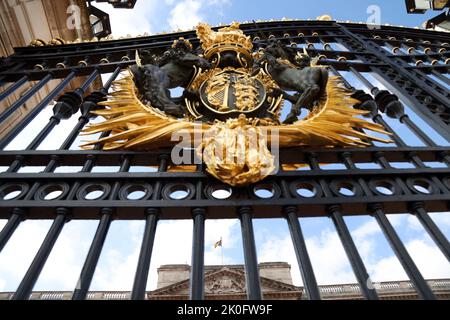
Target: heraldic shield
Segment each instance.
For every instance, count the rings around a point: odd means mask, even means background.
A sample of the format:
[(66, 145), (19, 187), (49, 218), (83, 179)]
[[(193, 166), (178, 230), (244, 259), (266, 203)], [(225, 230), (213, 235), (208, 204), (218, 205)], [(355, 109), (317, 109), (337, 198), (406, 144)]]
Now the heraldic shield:
[(221, 71), (207, 79), (200, 87), (200, 95), (202, 103), (214, 112), (229, 115), (235, 113), (251, 113), (260, 107), (263, 103), (265, 99), (265, 89), (262, 83), (256, 77), (252, 77), (245, 72), (234, 70)]
[[(326, 66), (320, 66), (317, 59), (311, 59), (306, 50), (300, 51), (269, 39), (258, 50), (254, 50), (252, 41), (239, 27), (238, 23), (213, 31), (209, 25), (202, 23), (197, 26), (197, 34), (201, 45), (195, 49), (190, 41), (182, 38), (177, 40), (164, 53), (153, 53), (149, 51), (136, 52), (136, 63), (123, 73), (123, 77), (115, 82), (108, 100), (100, 103), (104, 108), (92, 112), (104, 118), (102, 122), (90, 124), (83, 132), (87, 134), (110, 131), (107, 137), (85, 143), (83, 148), (91, 148), (100, 142), (105, 150), (152, 150), (174, 146), (180, 142), (172, 139), (174, 133), (181, 131), (188, 134), (199, 157), (206, 165), (207, 171), (216, 178), (233, 186), (244, 186), (262, 180), (276, 170), (275, 158), (267, 146), (276, 143), (278, 148), (295, 147), (362, 147), (370, 145), (370, 141), (391, 142), (366, 133), (371, 131), (388, 135), (380, 125), (367, 121), (361, 117), (369, 113), (369, 107), (352, 97), (354, 92), (345, 87), (339, 78), (330, 76)], [(281, 123), (279, 116), (287, 100), (292, 106), (286, 119)], [(183, 87), (182, 97), (171, 97), (169, 89)], [(307, 116), (299, 118), (302, 108), (307, 110)]]

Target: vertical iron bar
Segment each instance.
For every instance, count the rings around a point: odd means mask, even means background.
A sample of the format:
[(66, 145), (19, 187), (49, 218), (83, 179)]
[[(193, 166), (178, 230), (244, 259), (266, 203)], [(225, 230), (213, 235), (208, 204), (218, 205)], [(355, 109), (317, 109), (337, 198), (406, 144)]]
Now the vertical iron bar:
[(425, 143), (425, 145), (433, 146), (437, 146), (437, 144), (427, 135), (411, 120), (407, 114), (404, 114), (399, 118), (400, 122), (405, 123), (406, 126), (410, 128), (417, 137)]
[[(190, 300), (204, 300), (204, 252), (205, 230), (205, 221), (206, 209), (201, 207), (197, 207), (192, 209), (193, 223), (192, 254), (190, 285)], [(201, 201), (203, 190), (203, 181), (199, 179), (196, 186), (196, 199)], [(202, 165), (198, 165), (197, 170), (201, 172), (203, 170)]]
[(56, 211), (57, 215), (40, 248), (19, 286), (13, 296), (12, 300), (23, 300), (28, 299), (35, 284), (44, 266), (46, 261), (52, 250), (61, 231), (67, 219), (68, 210), (63, 208), (58, 208)]
[[(64, 142), (60, 145), (59, 150), (68, 150), (84, 126), (89, 120), (91, 108), (93, 107), (94, 103), (89, 103), (80, 117), (76, 125), (69, 134)], [(53, 172), (57, 167), (58, 162), (59, 158), (54, 154), (44, 170), (44, 172)], [(40, 185), (39, 183), (34, 183), (28, 192), (27, 197), (26, 195), (25, 200), (30, 200)], [(87, 88), (95, 78), (96, 72), (94, 71), (81, 88), (84, 92), (85, 88)], [(36, 143), (32, 142), (28, 147), (30, 149), (35, 149), (40, 143), (38, 138)], [(59, 123), (59, 119), (52, 115), (51, 120), (56, 119), (55, 121)], [(109, 87), (105, 86), (102, 90), (106, 93)], [(114, 78), (118, 75), (115, 72), (110, 78)], [(41, 133), (45, 131), (42, 129)], [(52, 121), (48, 122), (52, 124)], [(49, 133), (52, 130), (48, 130)]]
[[(377, 111), (373, 111), (371, 115), (374, 122), (379, 124), (383, 126), (387, 131), (391, 133), (395, 144), (400, 147), (406, 147), (406, 144), (384, 120), (381, 115)], [(392, 167), (385, 157), (382, 151), (375, 154), (376, 161), (384, 168), (388, 169)], [(357, 71), (352, 68), (352, 72), (362, 81), (369, 87), (372, 87), (372, 95), (378, 88), (372, 86), (368, 80), (364, 77)], [(411, 194), (411, 192), (403, 181), (403, 180), (396, 176), (394, 179), (396, 183), (400, 186), (401, 190), (406, 194)], [(418, 157), (408, 154), (408, 155), (413, 162), (416, 162)], [(346, 82), (345, 78), (341, 76), (337, 70), (333, 68), (334, 72), (338, 75)], [(351, 162), (349, 167), (348, 163), (346, 163), (347, 168), (355, 168)], [(343, 157), (345, 162), (352, 161), (347, 158)], [(373, 144), (372, 141), (368, 143)], [(368, 190), (367, 188), (364, 189)]]
[(131, 294), (131, 300), (145, 300), (145, 295), (146, 287), (150, 265), (154, 242), (158, 220), (159, 212), (156, 208), (146, 208), (146, 220), (144, 232), (137, 268), (135, 275), (133, 286)]
[[(445, 91), (449, 90), (446, 88), (440, 83), (434, 79), (428, 76), (428, 74), (424, 71), (420, 70), (420, 66), (424, 64), (424, 62), (420, 60), (417, 59), (417, 57), (412, 57), (415, 62), (416, 67), (410, 69), (413, 73), (417, 73), (419, 75), (428, 79), (435, 86), (440, 88)], [(422, 46), (419, 46), (419, 47), (427, 57), (423, 60), (427, 60), (430, 62), (434, 61), (433, 60), (433, 59), (429, 57), (430, 48), (426, 48)], [(423, 53), (413, 47), (413, 51), (415, 51), (420, 54), (422, 54)], [(404, 63), (404, 59), (403, 61), (401, 58), (400, 63)], [(413, 53), (410, 50), (409, 54)], [(399, 60), (397, 59), (393, 59), (397, 61)], [(433, 72), (434, 70), (430, 71)]]
[(193, 215), (193, 228), (192, 251), (191, 276), (190, 283), (190, 300), (204, 300), (204, 247), (205, 225), (205, 218), (206, 208), (194, 208), (192, 213)]
[(24, 76), (21, 78), (16, 82), (7, 88), (1, 93), (0, 94), (0, 101), (1, 101), (7, 97), (20, 87), (26, 82), (27, 82), (28, 78), (27, 76)]
[(438, 72), (435, 70), (431, 70), (431, 73), (434, 75), (439, 79), (445, 83), (450, 86), (450, 79), (445, 76), (439, 72)]
[(287, 220), (297, 259), (300, 269), (306, 293), (307, 293), (308, 299), (313, 300), (319, 300), (321, 299), (319, 290), (310, 258), (307, 249), (306, 245), (297, 214), (297, 208), (293, 206), (288, 206), (284, 210)]
[(426, 211), (423, 203), (419, 202), (413, 204), (412, 209), (413, 212), (421, 223), (430, 236), (436, 244), (440, 249), (449, 262), (450, 260), (450, 244), (445, 236), (434, 222)]
[(104, 207), (101, 211), (101, 218), (91, 245), (84, 264), (76, 287), (72, 296), (72, 300), (83, 300), (85, 299), (94, 274), (97, 263), (108, 231), (111, 223), (112, 217), (112, 210)]
[[(87, 90), (91, 84), (97, 77), (100, 73), (98, 69), (96, 67), (91, 74), (89, 76), (83, 83), (80, 87), (80, 88), (84, 94)], [(118, 66), (116, 69), (117, 70)]]
[(332, 65), (330, 65), (329, 68), (335, 75), (339, 77), (347, 88), (351, 90), (356, 90), (345, 77), (341, 75), (337, 69)]
[(372, 205), (373, 214), (389, 243), (410, 279), (422, 299), (431, 300), (435, 299), (435, 296), (412, 259), (398, 235), (382, 210), (380, 205)]
[[(14, 208), (10, 217), (11, 223), (8, 223), (4, 232), (0, 232), (0, 253), (11, 236), (22, 220), (25, 215), (16, 213), (23, 210), (19, 208)], [(38, 134), (27, 147), (26, 150), (33, 150), (37, 148), (51, 131), (51, 130), (60, 120), (57, 116), (52, 116), (47, 124)], [(49, 94), (52, 98), (58, 94), (71, 80), (74, 77), (75, 73), (71, 72), (68, 77)], [(9, 166), (7, 172), (17, 172), (22, 165), (24, 160), (23, 157), (17, 157), (15, 161)], [(48, 164), (43, 172), (52, 172), (55, 168), (57, 164), (57, 157), (54, 157)], [(39, 186), (36, 182), (28, 192), (25, 200), (30, 200)], [(89, 85), (94, 80), (98, 73), (96, 69), (84, 83)], [(45, 107), (48, 103), (48, 96), (35, 108), (39, 110)], [(69, 136), (75, 136), (80, 132), (73, 130)], [(23, 119), (29, 122), (32, 120), (32, 117)], [(11, 140), (16, 134), (8, 136)], [(66, 148), (64, 142), (60, 149)], [(2, 144), (6, 142), (8, 140), (3, 140)], [(33, 119), (36, 114), (33, 113)], [(23, 124), (22, 122), (19, 127)], [(116, 77), (117, 73), (115, 73)]]
[(106, 94), (112, 85), (113, 81), (115, 81), (115, 80), (119, 74), (121, 70), (121, 65), (118, 65), (110, 77), (104, 85), (103, 88), (103, 89)]
[(38, 91), (46, 84), (52, 79), (52, 75), (48, 74), (35, 85), (31, 88), (22, 96), (20, 98), (4, 111), (0, 114), (0, 123), (1, 123), (5, 120), (21, 106), (27, 101)]
[[(312, 170), (318, 170), (318, 171), (322, 170), (317, 160), (317, 154), (313, 152), (308, 152), (307, 155), (308, 162)], [(329, 189), (327, 181), (326, 181), (323, 179), (319, 179), (319, 183), (325, 196), (327, 197), (331, 197), (333, 195), (332, 194)]]
[(440, 160), (444, 162), (449, 168), (450, 166), (450, 156), (447, 152), (443, 151), (445, 152), (440, 152), (439, 156)]
[(46, 125), (34, 138), (31, 143), (27, 146), (26, 150), (34, 150), (38, 148), (39, 146), (56, 126), (60, 123), (61, 119), (61, 118), (55, 115), (53, 117), (52, 115), (49, 121)]
[[(60, 122), (62, 116), (61, 114), (57, 114), (52, 116), (47, 124), (37, 135), (33, 140), (27, 147), (26, 150), (33, 150), (37, 148), (43, 141), (48, 135), (54, 127)], [(8, 168), (7, 172), (17, 172), (20, 168), (22, 166), (23, 160), (22, 158), (18, 158)], [(98, 74), (98, 70), (94, 70), (89, 77), (85, 81), (83, 85), (89, 85), (95, 78)]]
[[(352, 170), (358, 169), (351, 158), (351, 153), (349, 152), (343, 152), (341, 156), (342, 156), (342, 161), (344, 165), (345, 165), (347, 169)], [(372, 196), (373, 194), (366, 182), (363, 178), (359, 177), (358, 179), (357, 177), (357, 181), (361, 186), (366, 196)]]
[[(366, 40), (359, 34), (350, 31), (347, 26), (341, 24), (337, 24), (341, 31), (349, 38), (351, 42), (355, 43), (354, 47), (363, 47), (367, 53), (371, 53), (375, 59), (381, 63), (385, 63), (389, 68), (395, 72), (405, 80), (410, 81), (415, 84), (422, 90), (444, 105), (448, 103), (448, 98), (438, 91), (432, 86), (428, 84), (420, 78), (414, 73), (409, 71), (409, 65), (403, 61), (394, 60), (384, 53), (385, 51), (370, 39)], [(443, 137), (450, 141), (450, 135), (448, 127), (442, 119), (437, 115), (429, 110), (424, 103), (413, 97), (412, 98), (410, 107), (419, 113), (424, 115), (430, 122), (431, 126)], [(371, 67), (386, 82), (398, 87), (398, 84), (389, 77), (385, 75), (380, 67)], [(357, 57), (366, 63), (373, 62), (368, 60), (364, 55), (357, 55)], [(411, 95), (402, 87), (398, 90), (405, 96)], [(339, 38), (335, 40), (341, 41)]]
[(352, 268), (357, 279), (362, 293), (366, 299), (373, 300), (377, 300), (378, 296), (375, 289), (373, 288), (371, 280), (362, 260), (340, 211), (339, 206), (331, 206), (329, 209), (330, 214), (340, 239), (343, 245), (345, 251), (351, 264)]
[(246, 285), (247, 289), (247, 296), (249, 300), (262, 300), (262, 295), (260, 285), (259, 273), (253, 228), (251, 214), (251, 207), (239, 207), (238, 210), (241, 226), (242, 237), (245, 265)]
[[(148, 208), (146, 211), (146, 221), (143, 238), (141, 246), (139, 258), (135, 275), (131, 296), (131, 300), (145, 300), (145, 293), (149, 270), (158, 220), (159, 218), (160, 208)], [(158, 172), (163, 172), (167, 170), (169, 156), (164, 154), (159, 156), (159, 163)], [(159, 200), (162, 186), (161, 181), (157, 180), (155, 184), (153, 193), (152, 200)]]
[[(404, 124), (413, 131), (416, 136), (426, 144), (432, 146), (436, 146), (433, 140), (429, 137), (411, 120), (407, 114), (404, 114), (399, 117), (399, 121)], [(365, 77), (352, 67), (348, 69), (361, 81), (369, 88), (375, 96), (379, 89), (371, 84)], [(395, 134), (393, 137), (397, 143), (402, 145), (406, 145), (402, 140), (402, 139)], [(380, 119), (383, 123), (382, 124), (386, 126), (387, 125), (384, 120)], [(389, 131), (393, 133), (393, 129)], [(388, 126), (387, 128), (391, 129)]]
[[(385, 121), (379, 113), (377, 112), (376, 114), (372, 114), (373, 120), (375, 122), (382, 125), (386, 130), (392, 134), (392, 137), (395, 143), (399, 146), (406, 146), (406, 144), (398, 135)], [(375, 95), (379, 92), (379, 89), (371, 84), (362, 74), (352, 67), (348, 68), (351, 72), (353, 74), (370, 89), (372, 94)], [(399, 120), (402, 122), (402, 116)], [(406, 120), (408, 124), (411, 123)], [(421, 138), (420, 134), (418, 138)]]
[[(379, 111), (375, 111), (375, 112), (371, 114), (372, 120), (377, 123), (383, 126), (385, 130), (392, 134), (392, 138), (397, 145), (402, 146), (406, 146), (406, 145), (393, 129), (389, 126), (378, 112)], [(373, 86), (367, 79), (356, 70), (352, 67), (350, 67), (350, 72), (352, 73), (371, 90), (371, 94), (373, 94), (372, 90), (375, 89), (379, 90)], [(331, 65), (331, 70), (342, 79), (346, 86), (352, 89), (354, 89), (348, 81)]]
[(72, 72), (60, 83), (40, 102), (15, 126), (10, 130), (0, 142), (0, 149), (4, 149), (40, 112), (66, 87), (75, 76), (75, 72)]
[(14, 208), (11, 215), (6, 224), (2, 229), (0, 233), (0, 253), (22, 220), (24, 216), (25, 212), (23, 209), (18, 208)]
[[(83, 300), (85, 299), (97, 265), (112, 219), (113, 209), (109, 208), (103, 208), (100, 210), (101, 216), (100, 221), (93, 240), (90, 247), (77, 284), (72, 297), (72, 300)], [(115, 199), (120, 187), (120, 182), (115, 182), (108, 198), (111, 200)], [(124, 157), (119, 172), (128, 172), (130, 165), (130, 160), (128, 157)], [(106, 136), (110, 133), (106, 134)]]
[(353, 67), (349, 67), (349, 71), (357, 77), (369, 90), (373, 92), (374, 89), (378, 89), (368, 80), (359, 72)]
[[(91, 109), (95, 106), (97, 101), (96, 102), (88, 101), (85, 108), (83, 102), (82, 114), (79, 118), (77, 123), (59, 149), (69, 149), (83, 128), (89, 121), (90, 117), (92, 116)], [(118, 75), (121, 69), (118, 66), (104, 85), (100, 91), (101, 95), (104, 97), (106, 96), (111, 85)], [(92, 80), (86, 81), (81, 88), (84, 92), (90, 84), (95, 78), (93, 73), (91, 76)]]
[[(285, 206), (283, 210), (289, 229), (295, 252), (303, 283), (308, 299), (313, 300), (320, 300), (320, 293), (315, 276), (311, 261), (309, 256), (299, 220), (298, 221), (297, 210), (298, 210), (296, 206)], [(291, 198), (288, 186), (285, 180), (281, 180), (281, 187), (283, 198)]]
[[(69, 212), (68, 208), (56, 208), (57, 215), (45, 239), (28, 270), (17, 290), (13, 297), (14, 300), (20, 300), (27, 299), (31, 292), (42, 270), (67, 219)], [(45, 133), (44, 137), (51, 131), (52, 125), (60, 122), (60, 117), (52, 116), (48, 125), (46, 126), (47, 130), (42, 130), (41, 133)], [(52, 172), (56, 167), (57, 161), (54, 157), (48, 164), (45, 170), (47, 172)], [(89, 84), (93, 81), (98, 74), (96, 69), (85, 82), (84, 85)], [(38, 145), (37, 141), (44, 138), (38, 136), (41, 138), (36, 137), (27, 149), (35, 149)], [(79, 132), (72, 132), (71, 135), (77, 135)], [(38, 184), (33, 185), (34, 189), (38, 188)], [(29, 196), (35, 193), (33, 192), (29, 192)], [(63, 143), (62, 147), (66, 146)]]

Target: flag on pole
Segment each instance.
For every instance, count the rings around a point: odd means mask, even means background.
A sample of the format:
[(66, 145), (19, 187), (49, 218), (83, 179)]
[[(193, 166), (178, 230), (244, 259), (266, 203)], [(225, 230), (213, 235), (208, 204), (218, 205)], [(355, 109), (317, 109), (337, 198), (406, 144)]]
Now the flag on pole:
[(216, 248), (220, 246), (222, 246), (222, 238), (219, 238), (221, 239), (214, 244), (214, 248)]

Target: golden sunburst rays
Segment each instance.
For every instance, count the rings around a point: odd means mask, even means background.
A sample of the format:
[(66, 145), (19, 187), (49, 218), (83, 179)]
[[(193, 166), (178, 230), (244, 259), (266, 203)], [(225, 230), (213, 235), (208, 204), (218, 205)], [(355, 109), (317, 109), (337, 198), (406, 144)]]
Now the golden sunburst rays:
[[(360, 115), (365, 115), (369, 113), (368, 111), (354, 109), (352, 106), (360, 102), (351, 97), (352, 92), (344, 87), (341, 81), (338, 77), (330, 77), (327, 86), (326, 95), (320, 100), (319, 105), (312, 110), (305, 118), (290, 125), (285, 125), (269, 126), (268, 130), (278, 131), (279, 147), (308, 146), (339, 147), (362, 147), (370, 145), (370, 141), (377, 141), (385, 143), (393, 142), (389, 139), (380, 138), (367, 134), (363, 130), (368, 130), (386, 135), (390, 135), (381, 125), (373, 123), (357, 117)], [(272, 134), (267, 137), (275, 135)]]
[[(140, 100), (131, 74), (113, 83), (113, 92), (109, 94), (109, 100), (98, 104), (108, 108), (93, 111), (94, 114), (104, 117), (105, 121), (90, 125), (82, 132), (86, 135), (107, 131), (111, 131), (111, 135), (102, 139), (85, 143), (81, 147), (88, 148), (97, 143), (102, 143), (105, 150), (124, 148), (145, 150), (163, 146), (171, 146), (174, 142), (170, 140), (173, 132), (184, 129), (191, 133), (195, 124), (187, 119), (176, 119), (153, 107), (143, 104)], [(327, 95), (321, 101), (318, 107), (314, 108), (307, 117), (290, 125), (267, 125), (266, 130), (278, 132), (280, 147), (305, 146), (352, 146), (356, 147), (369, 145), (368, 141), (391, 142), (391, 140), (380, 138), (364, 133), (364, 129), (388, 135), (381, 125), (372, 123), (355, 116), (364, 115), (369, 112), (355, 109), (351, 107), (359, 102), (351, 97), (352, 92), (344, 87), (338, 77), (330, 77), (327, 87)], [(208, 130), (212, 125), (204, 123), (201, 129)]]
[[(109, 94), (109, 100), (98, 104), (109, 108), (93, 111), (92, 113), (104, 117), (105, 121), (98, 123), (89, 125), (82, 133), (85, 135), (108, 131), (112, 132), (109, 136), (98, 140), (87, 142), (81, 146), (88, 150), (98, 143), (103, 144), (103, 150), (125, 149), (138, 150), (148, 150), (163, 147), (167, 147), (172, 146), (175, 142), (171, 140), (173, 133), (185, 130), (189, 133), (193, 133), (194, 127), (199, 125), (187, 120), (174, 118), (157, 109), (142, 103), (140, 99), (131, 74), (113, 83), (113, 92)], [(208, 124), (202, 124), (201, 129), (206, 130), (210, 127)]]
[[(220, 180), (233, 186), (244, 186), (261, 180), (275, 170), (274, 158), (267, 146), (276, 144), (279, 148), (301, 146), (324, 147), (366, 147), (372, 141), (387, 143), (392, 141), (367, 134), (366, 130), (388, 135), (381, 125), (372, 123), (359, 117), (368, 113), (351, 107), (359, 102), (351, 97), (352, 92), (346, 89), (338, 77), (330, 77), (327, 86), (326, 94), (305, 118), (289, 125), (277, 124), (273, 121), (263, 121), (259, 119), (248, 119), (243, 114), (237, 119), (229, 119), (225, 121), (216, 120), (212, 123), (194, 123), (187, 118), (179, 119), (167, 115), (163, 112), (141, 102), (132, 76), (129, 72), (125, 77), (114, 82), (108, 101), (99, 103), (106, 108), (92, 112), (104, 118), (103, 122), (91, 124), (82, 132), (86, 135), (108, 131), (112, 133), (107, 137), (86, 143), (81, 146), (87, 150), (99, 143), (103, 145), (104, 150), (124, 149), (142, 151), (173, 146), (180, 142), (172, 139), (172, 134), (183, 131), (189, 135), (194, 146), (198, 146), (197, 151), (206, 165), (208, 172)], [(256, 135), (256, 140), (248, 138)], [(200, 130), (200, 136), (196, 130)]]

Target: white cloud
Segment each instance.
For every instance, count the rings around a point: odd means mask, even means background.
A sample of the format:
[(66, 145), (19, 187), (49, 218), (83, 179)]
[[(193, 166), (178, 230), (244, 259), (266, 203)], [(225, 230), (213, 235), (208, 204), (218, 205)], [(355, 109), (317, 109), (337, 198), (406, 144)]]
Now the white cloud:
[[(433, 244), (419, 239), (415, 239), (406, 243), (406, 247), (422, 275), (426, 279), (446, 278), (450, 277), (450, 270), (448, 262), (437, 247)], [(380, 260), (370, 269), (373, 271), (372, 280), (375, 281), (390, 281), (407, 280), (408, 276), (395, 256), (391, 256)]]
[(36, 284), (34, 290), (48, 290), (48, 288), (53, 288), (53, 290), (73, 290), (75, 287), (88, 250), (92, 240), (97, 225), (97, 221), (69, 221), (64, 227), (54, 247)]
[(168, 20), (169, 26), (173, 29), (190, 29), (192, 28), (204, 19), (204, 18), (199, 11), (202, 5), (202, 1), (198, 0), (185, 0), (176, 4), (174, 8), (171, 10), (169, 19)]
[(147, 286), (147, 290), (151, 290), (156, 288), (157, 280), (157, 269), (160, 265), (167, 264), (190, 264), (191, 260), (192, 244), (192, 234), (193, 224), (191, 220), (183, 220), (179, 221), (162, 221), (158, 224), (154, 247)]
[(5, 291), (6, 281), (2, 279), (0, 279), (0, 291)]
[(336, 232), (326, 228), (319, 236), (305, 239), (315, 272), (318, 284), (328, 284), (351, 283), (356, 281), (350, 266), (345, 252), (338, 236)]
[[(72, 290), (76, 283), (96, 226), (98, 222), (72, 221), (65, 226), (47, 262), (34, 290)], [(104, 249), (91, 289), (96, 290), (131, 290), (142, 240), (143, 221), (126, 222), (120, 237), (110, 234)], [(0, 256), (0, 291), (15, 290), (31, 262), (50, 226), (51, 221), (26, 221), (21, 224)], [(314, 268), (318, 284), (348, 283), (356, 282), (339, 238), (334, 230), (326, 229), (318, 235), (306, 239), (307, 246)], [(163, 264), (190, 264), (192, 245), (192, 220), (181, 220), (179, 221), (161, 221), (158, 226), (147, 289), (152, 290), (156, 288), (157, 278), (156, 269)], [(374, 236), (378, 231), (374, 220), (363, 224), (353, 232), (353, 236), (373, 281), (407, 280), (406, 274), (394, 254), (379, 259), (374, 253), (377, 240)], [(214, 243), (222, 236), (224, 249), (224, 264), (236, 263), (229, 253), (234, 251), (241, 245), (240, 238), (235, 236), (239, 229), (238, 220), (207, 220), (205, 238), (205, 264), (222, 264), (221, 248), (213, 249)], [(450, 278), (450, 269), (447, 262), (437, 247), (431, 241), (424, 238), (417, 238), (407, 242), (405, 245), (425, 278)], [(258, 262), (283, 261), (290, 263), (294, 285), (301, 285), (302, 281), (289, 233), (264, 234), (264, 240), (258, 253)], [(125, 250), (116, 243), (125, 242), (129, 248)], [(6, 224), (4, 219), (0, 224)]]
[(431, 213), (430, 216), (439, 227), (443, 229), (445, 228), (448, 229), (450, 228), (450, 212), (434, 212), (436, 213)]
[(291, 239), (289, 235), (285, 236), (279, 236), (271, 235), (261, 246), (261, 248), (258, 253), (258, 262), (269, 262), (280, 261), (289, 263), (291, 266), (291, 272), (293, 284), (298, 286), (303, 284), (301, 277), (295, 253)]
[[(341, 242), (335, 230), (326, 229), (318, 235), (305, 239), (318, 284), (352, 283), (356, 281)], [(409, 280), (402, 266), (397, 258), (392, 252), (384, 257), (379, 256), (388, 252), (377, 252), (376, 248), (379, 244), (381, 231), (375, 219), (364, 223), (351, 232), (359, 252), (365, 264), (372, 281), (378, 282), (385, 281)], [(421, 233), (413, 239), (405, 242), (405, 246), (425, 279), (444, 278), (450, 277), (450, 270), (448, 262), (432, 241), (428, 239), (425, 233)], [(258, 261), (285, 261), (291, 264), (291, 271), (294, 285), (302, 285), (301, 277), (290, 235), (272, 235), (265, 240), (258, 255)], [(416, 223), (406, 215), (399, 215), (388, 218), (395, 227), (407, 222), (409, 228)]]
[[(49, 257), (35, 286), (34, 290), (73, 290), (82, 266), (83, 261), (95, 229), (96, 222), (72, 221), (65, 225)], [(23, 221), (9, 241), (0, 256), (0, 291), (9, 290), (14, 291), (17, 287), (32, 261), (51, 225), (51, 221), (30, 221)]]
[(408, 215), (407, 220), (407, 228), (408, 228), (415, 231), (423, 231), (423, 229), (422, 225), (418, 219), (413, 215)]
[[(145, 33), (153, 33), (165, 31), (171, 31), (179, 29), (191, 29), (201, 21), (206, 21), (210, 17), (212, 18), (223, 17), (223, 7), (231, 5), (230, 0), (213, 0), (209, 1), (203, 0), (181, 0), (183, 1), (169, 0), (160, 1), (152, 0), (138, 1), (133, 9), (114, 9), (108, 4), (100, 3), (96, 3), (95, 6), (109, 14), (113, 37), (118, 37), (130, 35), (133, 36), (141, 35)], [(210, 12), (214, 12), (214, 16), (211, 17)]]
[(406, 247), (411, 256), (424, 277), (427, 279), (440, 278), (450, 278), (450, 266), (448, 262), (437, 246), (432, 241), (428, 241), (420, 239), (416, 239), (407, 243)]
[(390, 256), (380, 260), (374, 265), (370, 265), (366, 266), (373, 282), (392, 281), (409, 280), (403, 268), (395, 256)]
[(14, 291), (17, 287), (28, 268), (39, 248), (51, 223), (50, 221), (24, 221), (18, 227), (0, 254), (0, 282), (2, 285), (1, 291)]
[(364, 223), (352, 232), (353, 236), (357, 239), (361, 240), (368, 237), (380, 232), (381, 231), (376, 221), (375, 220), (371, 220)]
[[(450, 274), (450, 269), (448, 263), (436, 245), (431, 241), (418, 220), (414, 216), (406, 214), (400, 214), (396, 215), (388, 215), (389, 220), (393, 226), (405, 226), (408, 230), (421, 231), (415, 237), (404, 242), (408, 252), (424, 277), (425, 279), (442, 278), (447, 278)], [(391, 251), (391, 255), (381, 258), (375, 253), (375, 247), (378, 243), (375, 235), (382, 232), (375, 220), (372, 220), (365, 223), (352, 232), (355, 242), (370, 274), (373, 281), (387, 281), (408, 280), (407, 275), (396, 256)], [(401, 235), (403, 230), (397, 229), (397, 232)]]
[(114, 9), (111, 5), (102, 3), (96, 3), (95, 6), (109, 14), (112, 32), (113, 37), (127, 36), (128, 35), (135, 36), (153, 32), (151, 21), (155, 16), (155, 12), (159, 3), (157, 0), (147, 0), (145, 1), (137, 1), (135, 7), (132, 9)]
[[(223, 7), (231, 5), (230, 0), (181, 0), (183, 1), (166, 0), (167, 4), (171, 5), (175, 4), (175, 6), (171, 9), (169, 18), (167, 20), (170, 27), (174, 30), (180, 29), (184, 30), (193, 28), (200, 22), (205, 22), (210, 17), (212, 18), (223, 17)], [(214, 12), (214, 17), (209, 14), (210, 12)]]
[[(144, 223), (141, 221), (128, 223), (126, 233), (122, 234), (131, 242), (129, 250), (120, 250), (114, 247), (105, 249), (102, 253), (101, 261), (95, 274), (91, 288), (94, 290), (131, 290), (140, 250)], [(191, 262), (193, 224), (191, 220), (183, 220), (175, 221), (160, 221), (158, 224), (147, 285), (147, 290), (152, 290), (156, 288), (157, 282), (157, 268), (164, 264), (190, 264)], [(237, 220), (207, 220), (205, 227), (205, 264), (221, 264), (221, 248), (214, 249), (213, 244), (222, 236), (224, 248), (224, 263), (233, 263), (233, 259), (227, 254), (227, 249), (231, 249), (236, 243), (231, 229), (237, 225)]]
[(144, 224), (144, 221), (121, 221), (113, 223), (110, 229), (97, 267), (94, 276), (90, 290), (131, 290), (138, 259)]
[[(354, 282), (354, 277), (349, 266), (346, 256), (337, 234), (333, 231), (326, 229), (320, 235), (306, 239), (307, 248), (315, 273), (316, 279), (319, 284), (330, 284)], [(291, 266), (291, 272), (294, 286), (303, 284), (301, 277), (292, 241), (290, 235), (282, 236), (275, 236), (273, 235), (262, 244), (258, 258), (259, 262), (264, 262), (279, 261), (288, 262)]]

